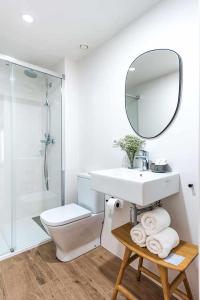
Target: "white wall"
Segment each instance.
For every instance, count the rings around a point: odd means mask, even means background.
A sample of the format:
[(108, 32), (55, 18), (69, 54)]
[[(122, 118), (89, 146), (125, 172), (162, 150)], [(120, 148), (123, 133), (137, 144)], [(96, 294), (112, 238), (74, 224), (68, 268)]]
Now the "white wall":
[(65, 103), (65, 147), (66, 145), (65, 154), (66, 176), (66, 196), (67, 202), (73, 202), (77, 200), (77, 174), (79, 171), (79, 158), (82, 154), (82, 149), (79, 148), (79, 107), (78, 88), (79, 84), (78, 77), (78, 71), (77, 64), (69, 60), (66, 60), (65, 63), (66, 76), (65, 85), (66, 94)]
[[(125, 78), (127, 70), (132, 61), (140, 54), (148, 50), (158, 48), (171, 48), (179, 53), (183, 61), (183, 85), (181, 105), (177, 116), (173, 123), (163, 135), (155, 139), (146, 141), (146, 148), (150, 153), (151, 158), (166, 157), (172, 168), (180, 173), (181, 181), (181, 190), (179, 194), (165, 201), (165, 205), (172, 216), (172, 225), (179, 233), (181, 238), (196, 243), (198, 242), (197, 222), (198, 218), (199, 188), (199, 123), (199, 100), (198, 96), (199, 86), (198, 78), (199, 52), (198, 37), (197, 0), (168, 0), (161, 2), (148, 13), (136, 21), (110, 41), (87, 57), (78, 64), (79, 70), (79, 134), (79, 167), (75, 167), (80, 171), (84, 171), (121, 166), (124, 154), (112, 146), (113, 139), (133, 132), (126, 117), (124, 101), (124, 94)], [(188, 273), (194, 294), (194, 299), (197, 299), (197, 265), (193, 263)], [(194, 183), (196, 194), (194, 195), (188, 187), (188, 183)], [(77, 151), (71, 154), (74, 160), (76, 159)], [(115, 248), (110, 247), (116, 254)], [(74, 109), (78, 108), (76, 103)]]
[(60, 74), (64, 74), (67, 76), (63, 82), (62, 92), (63, 96), (63, 159), (63, 163), (65, 170), (65, 202), (68, 203), (77, 201), (77, 175), (79, 171), (79, 157), (81, 154), (79, 147), (79, 114), (78, 91), (79, 87), (78, 68), (78, 64), (66, 58), (53, 67), (53, 70)]

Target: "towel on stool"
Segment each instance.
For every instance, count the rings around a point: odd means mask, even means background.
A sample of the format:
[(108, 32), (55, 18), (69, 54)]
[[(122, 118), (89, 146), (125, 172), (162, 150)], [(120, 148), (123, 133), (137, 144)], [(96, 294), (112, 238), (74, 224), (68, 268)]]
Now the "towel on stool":
[(138, 224), (131, 229), (130, 234), (133, 241), (134, 242), (141, 247), (145, 247), (146, 245), (146, 239), (147, 237), (144, 229), (141, 223)]
[(151, 253), (156, 254), (161, 258), (164, 258), (168, 256), (171, 250), (177, 246), (179, 244), (180, 240), (178, 234), (175, 230), (170, 227), (169, 227), (156, 234), (149, 236), (146, 241), (146, 245), (148, 249)]
[(170, 226), (171, 220), (169, 215), (167, 211), (163, 208), (160, 207), (148, 212), (146, 212), (142, 215), (141, 220), (142, 225), (144, 228), (147, 235), (150, 235), (155, 234)]

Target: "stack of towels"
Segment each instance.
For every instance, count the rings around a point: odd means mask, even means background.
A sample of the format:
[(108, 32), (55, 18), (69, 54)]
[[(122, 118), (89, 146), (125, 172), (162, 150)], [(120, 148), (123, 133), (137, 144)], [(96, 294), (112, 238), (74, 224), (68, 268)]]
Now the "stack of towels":
[(168, 256), (171, 250), (179, 244), (180, 240), (178, 234), (174, 229), (170, 227), (171, 219), (167, 211), (163, 208), (159, 207), (151, 211), (144, 213), (141, 218), (141, 222), (132, 228), (130, 232), (131, 237), (134, 242), (141, 247), (147, 247), (150, 252), (157, 254), (160, 258), (164, 258)]

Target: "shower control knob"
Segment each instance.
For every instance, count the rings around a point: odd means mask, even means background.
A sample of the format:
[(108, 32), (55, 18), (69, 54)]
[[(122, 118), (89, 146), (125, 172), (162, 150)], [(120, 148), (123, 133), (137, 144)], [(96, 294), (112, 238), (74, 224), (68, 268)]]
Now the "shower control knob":
[(189, 189), (190, 188), (193, 188), (195, 186), (192, 184), (188, 184)]

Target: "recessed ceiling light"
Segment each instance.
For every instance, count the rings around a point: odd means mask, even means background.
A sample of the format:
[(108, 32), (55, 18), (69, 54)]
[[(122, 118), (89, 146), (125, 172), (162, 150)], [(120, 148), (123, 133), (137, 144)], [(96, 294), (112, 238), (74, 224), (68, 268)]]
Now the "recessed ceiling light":
[(29, 23), (33, 23), (34, 21), (34, 19), (31, 15), (27, 14), (22, 14), (22, 18), (25, 22)]
[(134, 67), (130, 67), (129, 70), (130, 71), (134, 72), (135, 70), (135, 68)]
[(82, 50), (86, 50), (90, 47), (86, 44), (80, 44), (80, 49)]

